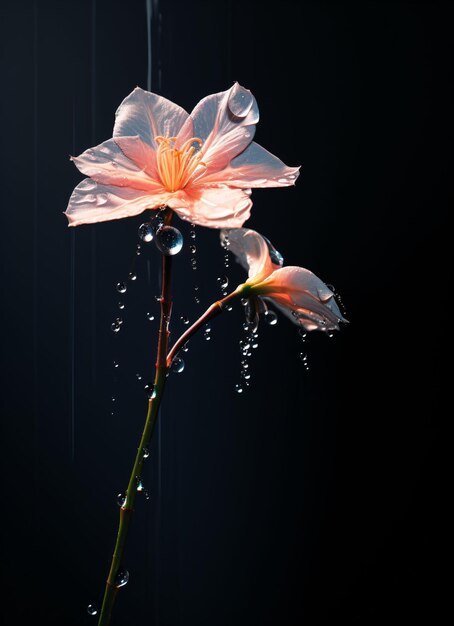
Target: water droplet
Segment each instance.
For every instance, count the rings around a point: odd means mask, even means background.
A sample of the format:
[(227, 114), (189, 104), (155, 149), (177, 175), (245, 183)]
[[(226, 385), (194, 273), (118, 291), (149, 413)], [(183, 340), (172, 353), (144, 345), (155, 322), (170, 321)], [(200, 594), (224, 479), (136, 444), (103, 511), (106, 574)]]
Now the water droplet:
[(254, 342), (253, 344), (252, 342), (252, 347), (253, 349), (257, 349), (258, 347), (258, 342)]
[(154, 232), (151, 222), (147, 222), (142, 224), (139, 228), (138, 233), (141, 240), (147, 243), (151, 242), (153, 240)]
[(125, 283), (123, 282), (118, 282), (116, 286), (116, 290), (120, 293), (124, 293), (127, 291), (127, 287)]
[(122, 492), (117, 495), (117, 503), (119, 507), (122, 507), (124, 504), (126, 500), (126, 494), (123, 492)]
[(130, 272), (128, 275), (128, 279), (131, 281), (135, 281), (137, 280), (137, 276), (134, 272)]
[(136, 378), (139, 382), (140, 381), (142, 380), (142, 376), (138, 373), (136, 374)]
[(194, 254), (195, 254), (197, 249), (195, 245), (194, 244), (190, 245), (190, 249), (189, 247), (191, 253)]
[(144, 490), (144, 488), (142, 480), (141, 480), (139, 476), (137, 479), (137, 484), (136, 488), (138, 492), (143, 492)]
[(96, 605), (94, 604), (89, 604), (87, 608), (87, 613), (92, 616), (98, 615), (97, 614), (98, 610)]
[(244, 307), (248, 305), (248, 299), (246, 298), (241, 298), (240, 303), (241, 301), (242, 306), (244, 306)]
[(219, 277), (218, 276), (217, 280), (222, 290), (226, 289), (228, 287), (229, 281), (227, 276), (224, 275)]
[(249, 371), (245, 370), (244, 369), (241, 373), (241, 375), (245, 380), (249, 380), (251, 377), (251, 375)]
[(264, 317), (266, 322), (270, 325), (276, 325), (278, 320), (277, 314), (273, 311), (269, 310), (265, 312)]
[(171, 371), (175, 373), (179, 373), (183, 372), (185, 365), (184, 360), (179, 357), (175, 357), (172, 362), (171, 369)]
[(143, 458), (145, 459), (149, 458), (150, 454), (149, 449), (145, 447), (144, 449), (143, 447)]
[(284, 259), (281, 253), (277, 251), (268, 239), (262, 235), (262, 236), (266, 243), (268, 248), (270, 258), (273, 264), (277, 265), (280, 267), (282, 267), (284, 263)]
[(115, 583), (118, 588), (124, 586), (128, 583), (129, 579), (129, 572), (125, 569), (120, 569), (117, 574), (115, 581)]
[(208, 327), (206, 327), (203, 334), (204, 334), (204, 338), (206, 341), (210, 341), (211, 339), (211, 329), (208, 325)]
[(162, 295), (156, 295), (155, 298), (156, 302), (160, 302), (159, 303), (161, 302), (163, 298), (162, 299)]
[(164, 226), (158, 230), (156, 234), (155, 241), (158, 248), (165, 256), (172, 256), (178, 254), (181, 250), (183, 246), (183, 237), (180, 231), (174, 227), (170, 226)]
[(234, 310), (233, 309), (232, 305), (228, 304), (226, 307), (226, 311), (230, 312), (230, 311)]
[(114, 333), (118, 333), (121, 327), (121, 323), (120, 325), (117, 321), (114, 321), (111, 325), (111, 329)]
[(304, 328), (300, 328), (298, 332), (300, 336), (303, 341), (305, 340), (307, 336), (307, 332)]
[(118, 307), (121, 311), (122, 310), (125, 308), (125, 304), (121, 301), (119, 302), (118, 303)]
[(194, 240), (196, 237), (196, 232), (193, 230), (191, 230), (190, 233), (190, 238)]
[(182, 347), (182, 351), (184, 352), (188, 352), (189, 348), (189, 341), (185, 343)]
[(238, 394), (244, 393), (243, 392), (243, 388), (239, 383), (235, 385), (235, 389)]
[(189, 320), (187, 316), (182, 315), (181, 314), (180, 319), (184, 325), (188, 325), (189, 324)]
[(156, 397), (156, 392), (155, 385), (152, 383), (148, 383), (144, 386), (144, 390), (147, 397), (150, 400)]
[(115, 369), (119, 368), (119, 363), (117, 361), (113, 361), (113, 365)]
[(302, 352), (299, 355), (300, 360), (304, 363), (307, 361), (307, 357), (308, 358), (306, 353)]
[(328, 333), (328, 337), (331, 338), (335, 337), (334, 336), (334, 333)]
[(147, 318), (149, 321), (153, 321), (154, 319), (154, 315), (152, 313), (148, 312), (147, 313)]

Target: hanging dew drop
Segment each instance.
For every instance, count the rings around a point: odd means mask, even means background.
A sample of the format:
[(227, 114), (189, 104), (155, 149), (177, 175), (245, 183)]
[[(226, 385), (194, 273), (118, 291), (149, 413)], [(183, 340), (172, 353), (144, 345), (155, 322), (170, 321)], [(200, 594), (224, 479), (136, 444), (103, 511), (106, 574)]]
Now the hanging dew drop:
[(153, 239), (154, 233), (152, 225), (150, 222), (145, 222), (147, 223), (144, 223), (140, 226), (138, 231), (139, 237), (142, 241), (146, 243), (150, 243)]
[(116, 288), (117, 292), (121, 293), (125, 293), (127, 291), (127, 287), (125, 283), (123, 282), (118, 282), (116, 286)]
[(183, 246), (183, 237), (180, 231), (174, 227), (170, 226), (164, 226), (158, 230), (155, 237), (155, 242), (159, 250), (166, 256), (173, 256), (179, 253)]
[(126, 494), (122, 492), (117, 495), (117, 503), (119, 507), (122, 507), (124, 504), (126, 500)]
[(138, 492), (142, 492), (144, 491), (144, 487), (141, 479), (139, 478), (137, 478), (137, 484), (136, 489)]
[(182, 373), (184, 369), (185, 365), (184, 360), (179, 357), (175, 357), (172, 362), (171, 369), (172, 372), (177, 373)]
[(129, 573), (126, 569), (121, 569), (117, 574), (115, 581), (117, 588), (125, 586), (129, 581)]
[(87, 613), (92, 616), (96, 616), (98, 611), (97, 606), (94, 604), (89, 604), (87, 607)]
[(152, 383), (148, 383), (144, 386), (144, 390), (147, 398), (150, 400), (156, 397), (156, 392), (155, 385)]
[(264, 317), (267, 324), (272, 326), (277, 324), (278, 319), (277, 314), (273, 311), (269, 310), (265, 312)]

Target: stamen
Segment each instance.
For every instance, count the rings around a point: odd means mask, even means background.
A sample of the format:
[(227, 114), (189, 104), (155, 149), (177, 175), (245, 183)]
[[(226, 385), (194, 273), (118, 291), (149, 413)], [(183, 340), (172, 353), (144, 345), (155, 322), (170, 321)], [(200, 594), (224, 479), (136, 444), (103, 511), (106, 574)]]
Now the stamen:
[(157, 170), (162, 183), (166, 190), (170, 192), (174, 192), (184, 188), (189, 182), (194, 173), (199, 166), (206, 167), (205, 163), (201, 161), (201, 150), (196, 150), (193, 144), (197, 143), (202, 147), (203, 141), (196, 137), (188, 139), (179, 149), (175, 148), (174, 144), (177, 138), (173, 137), (156, 136), (155, 140), (158, 145), (156, 153), (157, 157)]

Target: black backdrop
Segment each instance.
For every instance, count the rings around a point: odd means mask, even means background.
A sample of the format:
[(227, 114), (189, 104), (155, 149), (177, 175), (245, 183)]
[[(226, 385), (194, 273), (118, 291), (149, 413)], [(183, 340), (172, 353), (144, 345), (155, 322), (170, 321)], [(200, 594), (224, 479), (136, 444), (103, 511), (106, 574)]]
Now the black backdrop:
[[(141, 217), (69, 230), (62, 212), (80, 176), (67, 157), (111, 137), (115, 107), (137, 85), (146, 88), (150, 51), (152, 88), (190, 110), (203, 95), (226, 89), (236, 80), (254, 91), (262, 114), (255, 139), (289, 164), (304, 166), (295, 189), (257, 190), (250, 226), (270, 237), (289, 263), (306, 266), (339, 290), (351, 323), (333, 338), (312, 335), (304, 346), (292, 324), (282, 317), (276, 327), (261, 326), (259, 350), (253, 352), (251, 387), (239, 397), (233, 389), (239, 378), (241, 306), (212, 323), (212, 340), (193, 339), (182, 375), (172, 375), (144, 479), (151, 498), (139, 500), (125, 560), (132, 579), (119, 596), (113, 623), (173, 626), (384, 624), (440, 623), (447, 587), (443, 577), (447, 492), (443, 398), (448, 382), (444, 359), (451, 324), (446, 307), (449, 272), (447, 213), (452, 175), (451, 5), (431, 3), (260, 2), (228, 0), (151, 3), (151, 47), (148, 51), (146, 1), (34, 1), (2, 4), (2, 66), (1, 131), (2, 345), (2, 623), (93, 624), (85, 605), (100, 598), (117, 527), (116, 494), (124, 487), (146, 409), (142, 386), (153, 374), (156, 324), (145, 319), (147, 310), (157, 316), (158, 256), (152, 246), (137, 259), (138, 280), (127, 289), (123, 330), (115, 337), (109, 327), (118, 310), (115, 283), (128, 275)], [(216, 277), (224, 273), (216, 231), (198, 230), (198, 279), (203, 305), (219, 295)], [(187, 246), (175, 262), (173, 337), (184, 328), (179, 315), (196, 316)], [(309, 354), (310, 371), (306, 371), (297, 357), (302, 348)], [(231, 284), (242, 279), (239, 267), (228, 268)]]

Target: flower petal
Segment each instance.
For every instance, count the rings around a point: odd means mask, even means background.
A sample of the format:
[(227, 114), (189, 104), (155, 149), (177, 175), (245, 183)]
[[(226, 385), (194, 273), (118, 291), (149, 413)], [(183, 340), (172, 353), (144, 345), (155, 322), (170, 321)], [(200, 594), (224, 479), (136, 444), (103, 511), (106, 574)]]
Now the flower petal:
[(288, 266), (275, 271), (257, 287), (257, 293), (261, 293), (292, 312), (295, 323), (302, 323), (306, 328), (305, 321), (316, 323), (319, 329), (324, 330), (337, 329), (339, 321), (346, 321), (342, 315), (336, 302), (333, 293), (315, 274), (304, 268)]
[(171, 137), (177, 136), (188, 116), (186, 111), (171, 101), (156, 94), (137, 88), (125, 98), (117, 110), (113, 134), (115, 138), (119, 136), (139, 136), (146, 144), (156, 149), (155, 136), (161, 136)]
[(240, 154), (233, 159), (222, 171), (213, 172), (203, 177), (203, 183), (210, 183), (223, 182), (226, 184), (237, 187), (281, 187), (294, 185), (299, 175), (299, 167), (290, 167), (285, 165), (282, 161), (255, 142), (251, 142), (249, 146)]
[(254, 230), (242, 228), (233, 229), (223, 229), (221, 236), (221, 240), (229, 242), (228, 248), (235, 256), (240, 264), (248, 271), (249, 279), (248, 283), (264, 280), (274, 269), (269, 253), (269, 248), (264, 238)]
[(240, 227), (249, 217), (252, 204), (250, 197), (250, 190), (231, 189), (223, 185), (211, 188), (205, 188), (189, 187), (182, 191), (170, 195), (166, 204), (173, 209), (182, 219), (198, 225), (213, 228), (231, 228)]
[(143, 171), (154, 180), (159, 181), (156, 163), (157, 164), (156, 151), (143, 141), (141, 140), (139, 136), (125, 137), (115, 137), (114, 140), (117, 145), (125, 156), (136, 165), (139, 169)]
[(163, 189), (162, 184), (148, 176), (122, 152), (113, 139), (109, 139), (101, 144), (87, 150), (78, 157), (72, 157), (72, 160), (80, 171), (94, 180), (98, 183), (147, 191), (159, 190)]
[(222, 169), (236, 156), (246, 148), (252, 140), (255, 132), (255, 125), (259, 118), (258, 106), (254, 97), (250, 91), (235, 83), (230, 90), (210, 95), (201, 100), (196, 106), (181, 131), (181, 135), (187, 136), (189, 133), (185, 127), (192, 123), (191, 134), (204, 142), (202, 147), (203, 161), (206, 165), (205, 175)]
[(75, 188), (71, 196), (65, 213), (71, 226), (76, 226), (81, 224), (107, 221), (137, 215), (147, 209), (156, 208), (165, 204), (169, 193), (151, 195), (140, 190), (122, 187), (102, 185), (87, 177)]

